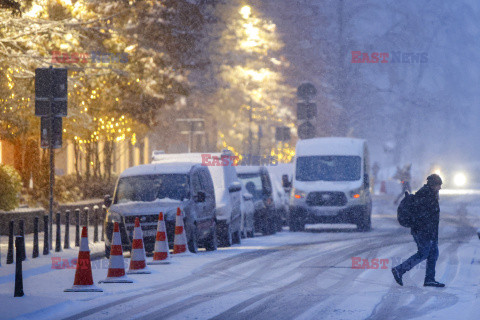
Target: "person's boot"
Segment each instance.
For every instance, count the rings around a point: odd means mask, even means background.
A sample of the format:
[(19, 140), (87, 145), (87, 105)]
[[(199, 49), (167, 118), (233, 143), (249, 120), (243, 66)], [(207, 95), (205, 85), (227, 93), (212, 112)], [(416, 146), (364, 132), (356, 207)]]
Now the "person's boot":
[(391, 271), (396, 282), (401, 286), (403, 286), (402, 276), (403, 276), (396, 268), (392, 268)]
[(424, 286), (428, 287), (426, 286), (433, 287), (445, 287), (445, 284), (438, 282), (434, 280), (425, 280), (424, 285)]

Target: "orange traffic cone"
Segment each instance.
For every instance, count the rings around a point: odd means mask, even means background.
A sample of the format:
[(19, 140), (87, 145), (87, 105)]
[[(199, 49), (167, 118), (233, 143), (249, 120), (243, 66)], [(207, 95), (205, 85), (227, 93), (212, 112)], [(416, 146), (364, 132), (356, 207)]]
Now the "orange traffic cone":
[(143, 243), (143, 234), (138, 216), (135, 221), (134, 236), (132, 244), (132, 248), (130, 264), (127, 274), (148, 274), (152, 272), (146, 267), (146, 258), (145, 251)]
[(161, 264), (165, 264), (170, 263), (169, 250), (165, 224), (163, 214), (164, 213), (160, 212), (158, 220), (155, 248), (154, 250), (153, 261), (146, 263), (150, 265)]
[(111, 250), (110, 252), (109, 267), (106, 280), (99, 281), (99, 283), (131, 283), (134, 281), (125, 276), (125, 271), (124, 260), (122, 247), (121, 236), (119, 230), (119, 226), (118, 222), (115, 222), (113, 232)]
[(385, 180), (382, 180), (381, 182), (380, 193), (386, 194), (386, 185)]
[(174, 241), (174, 245), (173, 254), (190, 254), (190, 253), (187, 247), (187, 240), (184, 227), (183, 218), (180, 208), (177, 208), (176, 221), (175, 232)]
[(87, 227), (83, 226), (82, 232), (80, 248), (77, 262), (75, 278), (73, 287), (70, 289), (65, 289), (64, 292), (104, 292), (101, 288), (96, 287), (93, 283), (92, 271), (90, 257), (90, 253), (89, 249)]

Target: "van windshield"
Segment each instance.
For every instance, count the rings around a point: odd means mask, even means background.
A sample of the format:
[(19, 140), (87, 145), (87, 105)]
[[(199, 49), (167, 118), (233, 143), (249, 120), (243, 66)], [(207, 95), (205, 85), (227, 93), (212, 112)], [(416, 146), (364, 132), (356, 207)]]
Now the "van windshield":
[(122, 203), (134, 201), (150, 202), (157, 200), (176, 200), (181, 201), (184, 199), (189, 197), (189, 185), (188, 176), (185, 174), (160, 174), (156, 175), (146, 175), (126, 177), (122, 178), (119, 180), (115, 197), (114, 203)]
[(358, 156), (303, 156), (297, 158), (296, 167), (296, 180), (301, 181), (355, 181), (360, 179), (361, 171), (361, 158)]

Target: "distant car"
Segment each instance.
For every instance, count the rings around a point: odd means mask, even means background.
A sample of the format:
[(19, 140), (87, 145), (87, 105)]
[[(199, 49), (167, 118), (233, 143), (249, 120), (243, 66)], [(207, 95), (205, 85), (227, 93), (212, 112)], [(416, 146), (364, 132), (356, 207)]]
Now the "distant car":
[(172, 163), (185, 161), (198, 163), (207, 168), (212, 177), (215, 193), (215, 211), (217, 226), (217, 230), (219, 245), (226, 247), (230, 246), (234, 243), (241, 244), (241, 184), (238, 178), (235, 165), (231, 159), (235, 157), (232, 152), (228, 150), (224, 150), (220, 153), (202, 153), (168, 154), (158, 154), (154, 156), (152, 163)]
[(255, 208), (252, 195), (246, 191), (245, 187), (242, 184), (242, 199), (241, 203), (242, 221), (242, 237), (247, 237), (249, 238), (254, 237), (255, 231)]
[(215, 196), (212, 178), (208, 169), (198, 164), (190, 163), (148, 164), (129, 168), (122, 172), (117, 182), (114, 194), (113, 201), (107, 196), (104, 203), (108, 207), (105, 222), (105, 253), (109, 257), (112, 238), (113, 223), (119, 221), (123, 247), (127, 250), (131, 250), (135, 218), (139, 216), (142, 227), (146, 252), (152, 252), (154, 248), (158, 218), (159, 213), (163, 212), (167, 230), (167, 236), (171, 247), (173, 244), (177, 209), (179, 206), (184, 214), (184, 223), (188, 243), (188, 247), (191, 252), (197, 252), (198, 246), (202, 246), (209, 250), (217, 250), (217, 241), (215, 213)]
[(253, 197), (255, 208), (255, 230), (262, 232), (263, 235), (274, 234), (281, 222), (278, 213), (276, 212), (273, 197), (273, 188), (270, 177), (266, 168), (257, 166), (238, 166), (237, 168), (238, 176), (247, 190)]
[(455, 161), (453, 160), (443, 164), (437, 164), (433, 165), (427, 175), (434, 173), (438, 174), (442, 178), (443, 182), (442, 188), (447, 189), (480, 189), (480, 162), (475, 162)]

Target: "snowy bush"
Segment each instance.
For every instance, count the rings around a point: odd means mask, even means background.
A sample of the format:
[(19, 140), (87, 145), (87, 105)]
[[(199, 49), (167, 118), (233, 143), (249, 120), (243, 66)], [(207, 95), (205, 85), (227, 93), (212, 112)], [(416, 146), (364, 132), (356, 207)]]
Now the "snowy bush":
[(21, 178), (19, 174), (15, 169), (11, 167), (6, 165), (0, 164), (0, 210), (9, 211), (14, 209), (18, 206), (19, 198), (19, 193), (21, 190), (22, 185)]

